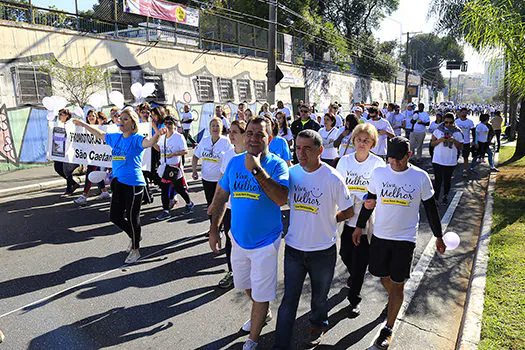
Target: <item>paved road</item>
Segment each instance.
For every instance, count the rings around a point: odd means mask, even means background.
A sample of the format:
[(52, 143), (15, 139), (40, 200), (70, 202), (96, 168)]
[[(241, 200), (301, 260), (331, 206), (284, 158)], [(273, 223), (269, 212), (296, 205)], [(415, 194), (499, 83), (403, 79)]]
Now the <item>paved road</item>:
[[(133, 266), (123, 266), (128, 238), (108, 221), (109, 203), (90, 202), (88, 207), (80, 208), (67, 199), (59, 199), (60, 189), (0, 199), (0, 220), (2, 227), (0, 238), (0, 262), (2, 269), (0, 280), (0, 327), (6, 335), (5, 347), (10, 349), (75, 348), (92, 349), (106, 347), (133, 349), (156, 348), (193, 349), (241, 348), (246, 336), (237, 331), (249, 316), (249, 301), (241, 292), (220, 290), (215, 286), (225, 272), (225, 257), (211, 252), (204, 234), (208, 227), (203, 193), (199, 182), (190, 182), (192, 200), (197, 204), (194, 215), (182, 216), (180, 204), (175, 217), (165, 222), (155, 222), (154, 217), (159, 213), (160, 199), (142, 209), (143, 241), (142, 256), (150, 256)], [(451, 349), (457, 335), (475, 242), (479, 229), (475, 224), (481, 219), (483, 195), (483, 178), (465, 182), (457, 175), (453, 191), (465, 191), (458, 209), (449, 229), (459, 233), (463, 240), (462, 246), (453, 252), (434, 258), (396, 334), (394, 349), (418, 348), (418, 344), (431, 342), (433, 348)], [(386, 295), (377, 279), (367, 275), (363, 291), (364, 299), (361, 317), (348, 319), (345, 282), (348, 274), (339, 260), (329, 298), (331, 327), (320, 348), (346, 348), (365, 349), (369, 347), (383, 322), (382, 311), (386, 303)], [(308, 330), (310, 289), (306, 283), (299, 308), (294, 338), (297, 342)], [(431, 235), (424, 217), (416, 249), (415, 266)], [(275, 326), (275, 319), (263, 329), (261, 348), (271, 348)], [(282, 261), (283, 249), (281, 245), (278, 292), (278, 299), (270, 304), (275, 318), (283, 290)], [(283, 210), (283, 220), (287, 220), (287, 211)]]

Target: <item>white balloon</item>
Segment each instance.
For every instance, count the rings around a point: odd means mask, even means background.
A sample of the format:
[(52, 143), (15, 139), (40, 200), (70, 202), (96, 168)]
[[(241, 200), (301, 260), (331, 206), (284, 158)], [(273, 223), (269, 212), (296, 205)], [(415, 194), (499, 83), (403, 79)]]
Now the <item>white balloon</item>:
[(46, 117), (48, 121), (54, 121), (55, 119), (55, 113), (52, 111), (48, 111), (47, 115)]
[(136, 100), (139, 100), (142, 96), (143, 85), (137, 82), (133, 84), (132, 84), (130, 89), (132, 93)]
[(144, 98), (148, 97), (149, 96), (154, 93), (155, 89), (156, 91), (155, 84), (153, 83), (146, 83), (143, 87), (141, 97)]
[(447, 250), (453, 250), (457, 248), (459, 246), (460, 242), (460, 238), (458, 234), (454, 232), (448, 232), (443, 236), (443, 240), (446, 246), (447, 246)]
[(82, 108), (77, 105), (74, 108), (73, 114), (81, 118), (84, 117), (84, 113)]
[(88, 176), (89, 181), (92, 183), (96, 184), (100, 182), (105, 180), (106, 176), (106, 172), (104, 171), (92, 171)]
[(91, 95), (87, 103), (96, 109), (100, 109), (102, 107), (103, 103), (103, 98), (101, 95), (97, 94), (92, 94), (94, 95)]
[(52, 111), (54, 110), (54, 104), (55, 102), (53, 98), (51, 97), (44, 97), (42, 101), (42, 103), (47, 110)]
[(58, 113), (59, 110), (64, 108), (66, 107), (68, 102), (67, 101), (64, 97), (58, 96), (52, 96), (52, 97), (54, 100), (54, 106), (53, 110)]
[(109, 94), (109, 98), (111, 102), (112, 103), (120, 109), (124, 107), (124, 97), (122, 93), (118, 91), (113, 91)]

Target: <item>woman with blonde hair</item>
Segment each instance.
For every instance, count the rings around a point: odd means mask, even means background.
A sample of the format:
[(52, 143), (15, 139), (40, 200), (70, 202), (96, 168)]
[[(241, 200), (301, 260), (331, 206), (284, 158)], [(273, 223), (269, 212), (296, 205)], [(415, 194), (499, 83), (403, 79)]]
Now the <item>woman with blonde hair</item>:
[(375, 168), (385, 166), (385, 162), (379, 157), (371, 153), (371, 149), (377, 145), (378, 139), (378, 131), (371, 123), (357, 125), (352, 132), (351, 141), (355, 148), (355, 152), (346, 155), (340, 158), (336, 168), (344, 178), (354, 201), (354, 216), (345, 222), (341, 238), (340, 255), (350, 274), (347, 283), (349, 289), (348, 298), (351, 308), (351, 313), (355, 316), (359, 315), (360, 311), (359, 305), (362, 299), (360, 294), (369, 260), (369, 245), (373, 229), (373, 214), (366, 224), (366, 234), (362, 235), (357, 246), (352, 242), (352, 235), (357, 231), (361, 232), (361, 228), (357, 227), (357, 220), (364, 202), (364, 197), (368, 192), (368, 187), (372, 172)]
[(140, 257), (139, 251), (141, 236), (140, 213), (142, 198), (146, 184), (143, 174), (141, 170), (144, 150), (157, 144), (160, 137), (166, 133), (165, 129), (160, 129), (153, 137), (149, 139), (138, 133), (139, 116), (131, 107), (127, 107), (121, 112), (118, 125), (121, 132), (113, 133), (107, 133), (78, 119), (74, 120), (75, 125), (82, 126), (98, 138), (106, 142), (112, 149), (112, 159), (113, 179), (111, 184), (112, 192), (112, 198), (110, 212), (110, 220), (127, 234), (130, 239), (130, 243), (127, 250), (129, 254), (124, 263), (135, 263)]

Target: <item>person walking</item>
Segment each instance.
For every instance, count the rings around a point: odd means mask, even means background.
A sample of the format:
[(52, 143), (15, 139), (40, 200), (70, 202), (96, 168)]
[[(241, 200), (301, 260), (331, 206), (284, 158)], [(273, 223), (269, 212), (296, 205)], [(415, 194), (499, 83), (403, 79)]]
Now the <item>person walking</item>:
[(498, 109), (494, 112), (494, 116), (491, 120), (490, 123), (494, 131), (494, 134), (496, 139), (495, 152), (499, 152), (501, 144), (501, 137), (503, 118), (501, 117), (501, 113)]
[(350, 316), (357, 317), (360, 313), (360, 304), (362, 300), (361, 291), (369, 259), (369, 245), (373, 229), (373, 217), (369, 218), (366, 228), (366, 234), (361, 237), (358, 246), (353, 243), (352, 236), (356, 228), (358, 217), (364, 202), (362, 197), (367, 194), (372, 174), (375, 168), (384, 167), (385, 163), (382, 159), (370, 152), (378, 140), (377, 130), (369, 123), (356, 126), (352, 134), (352, 142), (355, 146), (355, 152), (342, 157), (339, 161), (336, 169), (342, 176), (353, 198), (355, 215), (345, 222), (341, 236), (340, 250), (339, 254), (349, 273), (347, 284), (349, 289), (347, 298), (350, 304)]
[(189, 104), (185, 104), (183, 107), (183, 112), (180, 119), (182, 126), (183, 134), (187, 142), (191, 142), (190, 143), (194, 148), (197, 143), (193, 138), (190, 133), (191, 131), (191, 124), (193, 121), (193, 116), (190, 110)]
[(323, 139), (318, 132), (311, 130), (303, 130), (298, 134), (296, 147), (299, 163), (290, 169), (290, 190), (289, 194), (290, 212), (290, 226), (285, 236), (284, 281), (284, 295), (278, 313), (274, 349), (289, 349), (298, 306), (305, 278), (308, 273), (312, 285), (310, 331), (304, 343), (309, 346), (315, 346), (319, 344), (328, 325), (328, 294), (333, 277), (337, 256), (337, 223), (345, 221), (354, 215), (353, 201), (341, 175), (332, 167), (321, 161), (321, 155), (323, 151)]
[(385, 160), (386, 159), (387, 145), (387, 141), (389, 137), (394, 137), (394, 132), (389, 122), (385, 119), (380, 117), (378, 111), (377, 107), (374, 106), (369, 108), (368, 113), (370, 119), (367, 120), (367, 122), (374, 126), (378, 132), (378, 141), (375, 147), (373, 147), (371, 151), (376, 155)]
[(452, 113), (445, 114), (443, 123), (439, 125), (432, 135), (431, 144), (434, 149), (432, 160), (432, 164), (435, 177), (434, 189), (435, 193), (434, 197), (438, 202), (442, 183), (444, 188), (442, 204), (448, 204), (448, 196), (451, 186), (451, 178), (458, 163), (459, 153), (463, 144), (463, 133), (454, 124), (455, 119)]
[[(216, 189), (217, 183), (221, 175), (220, 170), (224, 154), (232, 148), (232, 146), (228, 138), (222, 134), (222, 127), (223, 125), (221, 119), (215, 117), (210, 120), (209, 126), (210, 136), (203, 138), (195, 150), (192, 159), (192, 176), (193, 180), (197, 180), (199, 177), (197, 170), (197, 166), (199, 159), (202, 159), (201, 177), (207, 205), (210, 206), (212, 202)], [(209, 216), (210, 220), (211, 223), (211, 216)]]
[(138, 115), (130, 106), (121, 111), (119, 119), (119, 133), (107, 133), (78, 119), (72, 120), (75, 125), (82, 126), (91, 133), (101, 140), (105, 141), (112, 149), (112, 159), (113, 179), (111, 183), (112, 193), (112, 198), (110, 210), (110, 220), (127, 234), (130, 239), (130, 243), (127, 250), (129, 254), (125, 261), (127, 264), (136, 262), (140, 257), (139, 251), (141, 236), (140, 213), (142, 198), (146, 184), (144, 176), (141, 170), (144, 150), (153, 146), (157, 143), (160, 137), (167, 132), (164, 128), (159, 129), (153, 137), (149, 139), (137, 133), (139, 121)]
[[(434, 121), (432, 121), (428, 129), (429, 132), (432, 136), (434, 132), (442, 123), (443, 121), (443, 114), (440, 110), (436, 113), (436, 117)], [(431, 160), (433, 159), (434, 147), (432, 144), (432, 140), (429, 144), (429, 151)]]
[[(78, 164), (74, 164), (58, 161), (54, 161), (54, 168), (55, 172), (66, 180), (66, 188), (65, 192), (60, 197), (70, 197), (81, 186), (73, 179), (73, 172), (78, 166)], [(58, 120), (64, 124), (64, 132), (66, 124), (70, 122), (72, 116), (71, 112), (67, 109), (61, 109), (58, 114)]]
[(326, 113), (324, 117), (324, 127), (318, 131), (322, 138), (323, 144), (323, 151), (321, 155), (321, 160), (330, 166), (334, 166), (334, 160), (338, 155), (338, 149), (335, 147), (334, 142), (336, 140), (339, 133), (338, 129), (335, 127), (336, 123), (336, 119), (335, 116), (328, 113)]
[[(160, 221), (171, 218), (170, 210), (175, 206), (175, 195), (178, 194), (183, 198), (186, 204), (183, 214), (187, 215), (192, 212), (194, 205), (189, 196), (184, 175), (184, 171), (181, 159), (187, 152), (187, 144), (183, 136), (176, 131), (175, 126), (175, 120), (172, 116), (168, 116), (164, 119), (164, 123), (166, 130), (166, 134), (161, 136), (158, 142), (154, 147), (160, 154), (160, 164), (157, 170), (157, 174), (161, 179), (161, 196), (163, 212), (155, 218)], [(177, 179), (165, 178), (165, 171), (167, 166), (178, 168)]]
[[(320, 125), (315, 121), (310, 118), (310, 108), (305, 103), (299, 110), (300, 115), (299, 119), (293, 121), (290, 127), (290, 129), (294, 138), (294, 142), (299, 132), (303, 130), (310, 129), (317, 131), (320, 129)], [(297, 163), (297, 157), (295, 151), (293, 155), (293, 160), (294, 164)]]
[(271, 121), (265, 117), (256, 116), (248, 121), (245, 136), (246, 153), (235, 156), (231, 159), (219, 183), (212, 206), (212, 224), (210, 230), (209, 245), (216, 254), (221, 247), (219, 228), (224, 216), (229, 196), (231, 200), (231, 229), (232, 249), (231, 258), (235, 288), (246, 292), (252, 301), (251, 317), (242, 327), (243, 331), (251, 332), (243, 346), (244, 350), (257, 348), (259, 338), (263, 325), (270, 320), (269, 301), (274, 300), (276, 296), (278, 251), (282, 235), (281, 206), (287, 203), (289, 188), (288, 180), (289, 178), (288, 167), (283, 160), (269, 152), (268, 145), (272, 137)]
[(376, 214), (374, 224), (374, 230), (370, 245), (369, 271), (372, 275), (380, 278), (383, 286), (388, 294), (387, 319), (386, 325), (382, 328), (373, 345), (380, 349), (387, 349), (390, 345), (394, 324), (404, 299), (404, 283), (409, 279), (419, 222), (419, 207), (423, 204), (431, 230), (436, 238), (436, 249), (441, 255), (445, 252), (446, 246), (442, 238), (442, 228), (435, 200), (431, 180), (426, 172), (408, 162), (410, 155), (410, 143), (405, 137), (395, 137), (389, 140), (387, 153), (389, 166), (376, 168), (373, 172), (368, 188), (367, 198), (356, 223), (360, 230), (355, 230), (352, 237), (354, 244), (360, 245), (362, 230), (375, 207)]
[(410, 142), (412, 149), (411, 149), (413, 160), (416, 162), (420, 162), (422, 158), (422, 152), (424, 141), (426, 134), (426, 127), (430, 125), (430, 118), (429, 113), (425, 112), (423, 103), (419, 103), (417, 111), (413, 115), (413, 117), (410, 122), (412, 125), (413, 129), (410, 133)]
[(471, 119), (467, 118), (467, 114), (468, 110), (465, 108), (460, 108), (458, 115), (458, 119), (456, 119), (455, 124), (463, 133), (462, 157), (463, 159), (463, 177), (468, 177), (469, 163), (469, 156), (471, 152), (471, 132), (474, 138), (475, 128), (474, 122)]

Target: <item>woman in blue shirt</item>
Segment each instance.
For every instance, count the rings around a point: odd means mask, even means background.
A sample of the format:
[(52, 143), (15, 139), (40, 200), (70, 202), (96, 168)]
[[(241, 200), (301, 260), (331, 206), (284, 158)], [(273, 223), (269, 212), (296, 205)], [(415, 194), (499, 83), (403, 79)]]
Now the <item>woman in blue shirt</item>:
[(131, 240), (128, 250), (129, 254), (124, 263), (133, 263), (140, 258), (139, 248), (141, 239), (140, 210), (142, 198), (146, 184), (141, 168), (144, 150), (156, 144), (161, 136), (167, 132), (163, 127), (149, 140), (138, 133), (139, 116), (131, 107), (127, 107), (121, 113), (119, 119), (119, 128), (122, 133), (107, 133), (78, 119), (73, 120), (75, 125), (81, 126), (112, 147), (112, 159), (113, 179), (111, 186), (113, 192), (110, 211), (110, 220), (128, 234)]

